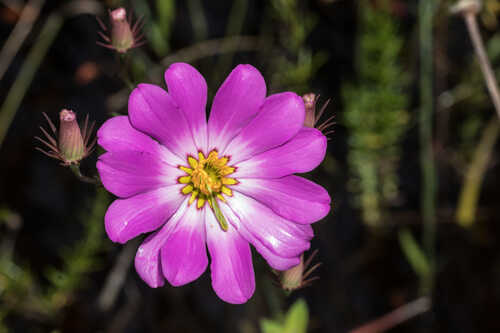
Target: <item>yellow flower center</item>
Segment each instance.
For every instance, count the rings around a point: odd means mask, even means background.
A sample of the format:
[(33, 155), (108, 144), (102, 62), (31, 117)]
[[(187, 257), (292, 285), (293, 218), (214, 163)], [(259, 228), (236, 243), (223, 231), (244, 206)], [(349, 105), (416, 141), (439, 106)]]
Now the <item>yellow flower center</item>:
[[(217, 150), (212, 150), (207, 157), (201, 152), (198, 153), (198, 159), (189, 155), (187, 159), (189, 167), (183, 166), (178, 167), (187, 174), (178, 178), (178, 182), (187, 185), (182, 188), (182, 193), (186, 195), (191, 195), (189, 202), (189, 206), (197, 199), (197, 208), (202, 208), (207, 201), (216, 214), (216, 216), (221, 213), (216, 200), (226, 201), (223, 195), (232, 196), (232, 190), (227, 186), (238, 184), (237, 179), (226, 177), (235, 171), (235, 168), (227, 165), (229, 158), (224, 156), (219, 159)], [(222, 222), (217, 217), (223, 228)]]

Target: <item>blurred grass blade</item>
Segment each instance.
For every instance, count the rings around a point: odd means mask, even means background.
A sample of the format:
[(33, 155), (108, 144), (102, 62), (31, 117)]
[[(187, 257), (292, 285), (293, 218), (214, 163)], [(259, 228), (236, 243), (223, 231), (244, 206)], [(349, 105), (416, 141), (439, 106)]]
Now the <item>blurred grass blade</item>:
[(421, 280), (427, 280), (431, 274), (431, 269), (428, 261), (423, 251), (409, 230), (405, 228), (405, 229), (400, 230), (398, 235), (399, 239), (399, 244), (409, 263), (415, 272)]
[(9, 91), (5, 100), (0, 109), (0, 148), (12, 121), (35, 75), (49, 48), (58, 34), (63, 24), (63, 18), (58, 14), (52, 14), (46, 21), (35, 43), (31, 49), (14, 83)]
[(456, 215), (456, 221), (463, 227), (470, 227), (474, 222), (476, 214), (480, 192), (484, 177), (491, 159), (492, 154), (500, 132), (500, 125), (497, 117), (495, 115), (489, 122), (481, 137), (480, 141), (474, 153), (473, 159), (469, 167), (465, 176), (464, 183), (461, 190)]

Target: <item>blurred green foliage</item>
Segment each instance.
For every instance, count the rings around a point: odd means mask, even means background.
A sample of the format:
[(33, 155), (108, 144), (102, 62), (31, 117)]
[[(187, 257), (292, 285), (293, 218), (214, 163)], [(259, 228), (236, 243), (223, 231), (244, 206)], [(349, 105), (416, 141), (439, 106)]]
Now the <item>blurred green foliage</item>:
[[(360, 30), (358, 36), (356, 57), (357, 82), (344, 85), (343, 94), (345, 109), (343, 122), (349, 131), (349, 148), (348, 159), (352, 175), (351, 188), (357, 195), (357, 199), (363, 213), (363, 220), (368, 224), (374, 226), (381, 224), (384, 207), (398, 197), (398, 182), (397, 169), (400, 156), (400, 141), (407, 128), (409, 116), (406, 110), (408, 103), (405, 92), (406, 84), (405, 74), (399, 62), (403, 41), (398, 32), (396, 19), (385, 6), (376, 7), (369, 1), (360, 1), (358, 6)], [(389, 3), (378, 1), (378, 5)]]
[(261, 325), (261, 329), (263, 333), (306, 333), (308, 324), (309, 316), (307, 305), (305, 301), (300, 299), (293, 304), (283, 318), (269, 319), (262, 319), (260, 323)]

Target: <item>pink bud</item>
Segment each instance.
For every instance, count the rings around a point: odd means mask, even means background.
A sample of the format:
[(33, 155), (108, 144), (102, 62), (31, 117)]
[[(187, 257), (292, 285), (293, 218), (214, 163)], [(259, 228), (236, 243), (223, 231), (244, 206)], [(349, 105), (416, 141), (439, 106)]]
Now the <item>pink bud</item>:
[[(48, 156), (62, 161), (65, 166), (79, 163), (82, 159), (86, 157), (92, 152), (96, 142), (95, 138), (91, 142), (90, 140), (94, 126), (94, 121), (89, 127), (88, 116), (87, 114), (83, 127), (83, 132), (81, 131), (77, 121), (75, 113), (71, 110), (63, 109), (60, 113), (60, 125), (58, 130), (47, 115), (43, 113), (54, 136), (50, 135), (41, 125), (40, 128), (46, 139), (36, 136), (35, 138), (46, 146), (50, 150), (46, 151), (38, 147), (35, 148)], [(55, 137), (59, 138), (56, 141)]]
[(70, 110), (63, 109), (60, 113), (60, 122), (58, 146), (61, 156), (66, 163), (74, 163), (79, 161), (85, 156), (85, 147), (83, 138), (74, 112)]
[(300, 258), (300, 262), (298, 265), (280, 273), (279, 277), (281, 286), (285, 291), (292, 291), (303, 288), (308, 286), (315, 280), (320, 279), (317, 277), (308, 277), (322, 264), (318, 263), (310, 267), (312, 260), (317, 254), (318, 250), (315, 250), (308, 259), (304, 263), (304, 255), (302, 254)]
[(305, 115), (304, 126), (313, 128), (315, 125), (316, 120), (315, 117), (315, 106), (317, 98), (315, 94), (313, 93), (309, 93), (302, 96), (303, 99), (305, 107)]
[(119, 8), (110, 12), (111, 26), (111, 41), (112, 45), (116, 51), (120, 53), (124, 53), (128, 50), (134, 46), (134, 35), (127, 19), (127, 14), (125, 8)]

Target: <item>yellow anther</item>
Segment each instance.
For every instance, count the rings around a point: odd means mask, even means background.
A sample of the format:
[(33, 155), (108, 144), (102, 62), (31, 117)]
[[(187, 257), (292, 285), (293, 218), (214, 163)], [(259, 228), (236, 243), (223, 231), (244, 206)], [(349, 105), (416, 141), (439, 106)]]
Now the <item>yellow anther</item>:
[(199, 193), (198, 191), (194, 191), (191, 195), (191, 196), (189, 200), (188, 205), (190, 205), (194, 202), (197, 197)]
[(197, 204), (197, 208), (199, 209), (202, 208), (205, 203), (206, 200), (202, 198), (198, 198)]
[(187, 184), (191, 182), (191, 177), (189, 176), (183, 176), (178, 178), (178, 182), (182, 184)]
[(181, 189), (182, 193), (186, 195), (192, 192), (194, 188), (193, 187), (192, 185), (186, 185), (182, 190)]
[(180, 169), (190, 175), (192, 174), (193, 170), (187, 167), (183, 166), (179, 166), (179, 170)]
[(235, 179), (233, 178), (222, 178), (222, 184), (227, 185), (234, 185), (238, 183), (239, 182)]
[(232, 193), (232, 190), (229, 188), (225, 186), (222, 186), (222, 190), (221, 188), (222, 193), (226, 194), (226, 195), (230, 196), (234, 195)]
[(225, 166), (221, 171), (221, 175), (224, 176), (228, 175), (234, 172), (236, 168), (232, 167)]
[(198, 157), (199, 163), (204, 163), (205, 161), (205, 157), (203, 153), (202, 152), (198, 152)]
[(190, 156), (188, 156), (188, 162), (190, 166), (194, 169), (198, 166), (198, 162), (194, 157)]
[(224, 202), (226, 202), (226, 200), (221, 194), (217, 194), (217, 198)]

